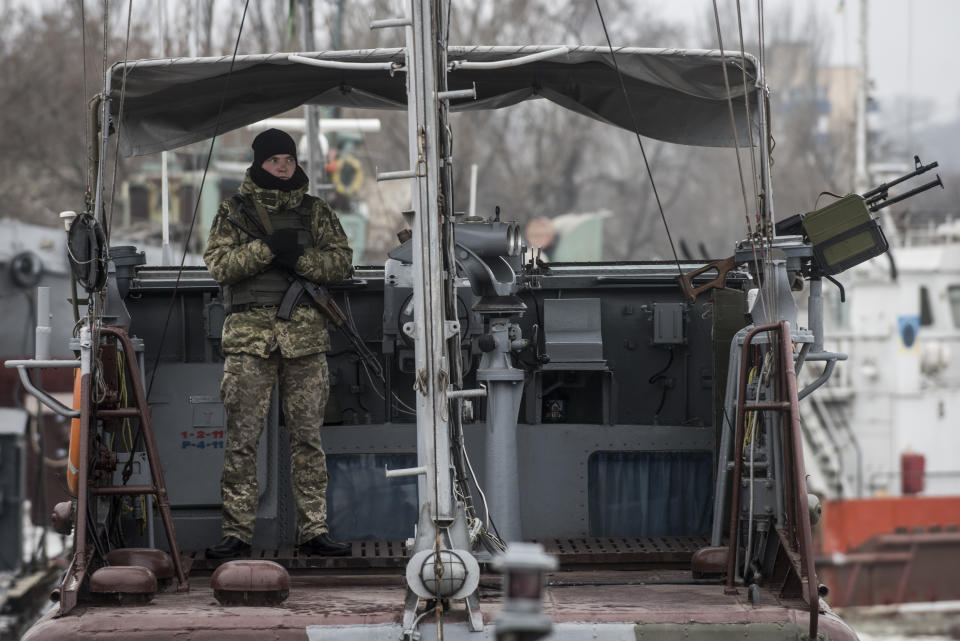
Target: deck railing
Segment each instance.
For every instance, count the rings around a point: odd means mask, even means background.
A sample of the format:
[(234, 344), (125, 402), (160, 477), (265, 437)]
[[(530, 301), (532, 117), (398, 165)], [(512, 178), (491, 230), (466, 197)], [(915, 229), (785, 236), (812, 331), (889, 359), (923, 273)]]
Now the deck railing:
[[(814, 564), (811, 527), (804, 465), (797, 385), (789, 321), (754, 326), (747, 334), (742, 345), (737, 411), (734, 442), (734, 461), (730, 516), (727, 580), (727, 590), (734, 590), (740, 518), (740, 490), (742, 473), (744, 426), (747, 412), (777, 410), (788, 420), (781, 423), (789, 430), (783, 442), (783, 454), (785, 505), (787, 516), (786, 528), (791, 535), (790, 540), (798, 541), (801, 568), (805, 571), (807, 581), (806, 600), (809, 605), (809, 639), (817, 638), (819, 602), (818, 584)], [(778, 349), (779, 362), (775, 370), (775, 400), (747, 402), (746, 398), (752, 340), (761, 332), (769, 332), (771, 349)]]

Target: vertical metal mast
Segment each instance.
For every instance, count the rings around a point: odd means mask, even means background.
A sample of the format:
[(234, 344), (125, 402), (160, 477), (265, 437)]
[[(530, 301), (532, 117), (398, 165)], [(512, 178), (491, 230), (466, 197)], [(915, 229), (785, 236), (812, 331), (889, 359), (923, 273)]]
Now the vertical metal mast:
[(866, 121), (867, 99), (869, 83), (867, 30), (868, 26), (868, 0), (860, 0), (860, 8), (858, 42), (860, 57), (860, 72), (858, 80), (856, 111), (854, 192), (862, 193), (869, 189), (869, 182), (867, 150), (867, 125)]
[(446, 322), (444, 310), (440, 220), (441, 214), (439, 122), (437, 88), (437, 74), (446, 72), (446, 51), (437, 47), (439, 28), (430, 0), (412, 0), (413, 22), (408, 65), (408, 122), (410, 146), (410, 165), (416, 175), (412, 179), (412, 198), (415, 215), (413, 231), (414, 318), (412, 332), (415, 344), (418, 464), (426, 468), (427, 473), (419, 477), (418, 488), (422, 507), (428, 501), (432, 506), (431, 517), (439, 523), (452, 521), (454, 514), (452, 495), (447, 389), (450, 369), (446, 345)]
[[(449, 151), (445, 115), (447, 58), (443, 2), (435, 6), (433, 0), (411, 0), (411, 23), (407, 28), (407, 77), (410, 171), (392, 175), (411, 178), (413, 213), (412, 259), (414, 320), (404, 326), (403, 331), (414, 340), (418, 467), (412, 470), (396, 470), (393, 475), (418, 474), (419, 516), (413, 553), (407, 565), (407, 593), (403, 620), (404, 638), (415, 638), (419, 598), (465, 599), (470, 630), (477, 631), (484, 629), (478, 601), (479, 566), (469, 550), (470, 546), (464, 507), (454, 496), (450, 430), (450, 395), (453, 367), (449, 338), (459, 334), (458, 321), (446, 318), (443, 218), (445, 208), (449, 209), (449, 173), (445, 181), (441, 173), (449, 171)], [(443, 624), (438, 613), (438, 627)]]
[[(320, 108), (315, 105), (305, 105), (305, 129), (307, 144), (307, 152), (309, 164), (309, 182), (312, 192), (316, 194), (321, 183), (323, 162), (319, 142), (318, 122), (320, 114)], [(315, 51), (313, 0), (303, 0), (303, 40), (305, 51), (310, 52)]]

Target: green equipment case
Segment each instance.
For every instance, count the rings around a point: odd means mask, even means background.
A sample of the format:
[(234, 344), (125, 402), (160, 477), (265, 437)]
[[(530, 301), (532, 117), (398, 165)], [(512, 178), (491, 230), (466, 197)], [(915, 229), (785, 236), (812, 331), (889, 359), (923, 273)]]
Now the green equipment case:
[(802, 217), (802, 226), (813, 247), (815, 261), (821, 272), (828, 275), (837, 274), (853, 266), (885, 252), (888, 248), (888, 243), (876, 219), (872, 218), (863, 197), (856, 194), (851, 194), (815, 211), (808, 213)]

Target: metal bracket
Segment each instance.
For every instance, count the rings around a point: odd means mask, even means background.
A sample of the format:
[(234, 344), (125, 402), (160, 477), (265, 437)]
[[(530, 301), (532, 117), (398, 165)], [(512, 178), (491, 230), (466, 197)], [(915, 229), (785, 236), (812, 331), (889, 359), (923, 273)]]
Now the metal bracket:
[(406, 67), (393, 62), (373, 63), (366, 63), (358, 62), (354, 63), (310, 58), (294, 54), (290, 54), (286, 57), (288, 61), (298, 63), (324, 68), (328, 68), (346, 70), (382, 70), (387, 71), (391, 75), (397, 71), (406, 71)]
[(557, 48), (511, 59), (497, 61), (483, 62), (466, 61), (460, 60), (453, 61), (448, 64), (448, 70), (453, 71), (460, 69), (499, 69), (523, 65), (530, 62), (546, 59), (568, 54), (570, 50), (565, 45)]
[(477, 96), (476, 91), (476, 85), (474, 82), (472, 88), (468, 89), (437, 92), (437, 99), (443, 101), (449, 101), (453, 99), (462, 98), (476, 100)]
[(376, 178), (377, 182), (390, 180), (409, 179), (420, 177), (420, 176), (416, 171), (410, 170), (399, 170), (401, 171), (383, 172), (376, 172)]
[(415, 321), (409, 321), (411, 322), (403, 323), (402, 330), (404, 334), (415, 340), (416, 336), (415, 337), (417, 327)]
[(460, 327), (459, 321), (453, 320), (444, 321), (444, 338), (447, 339), (451, 338), (459, 333)]
[(407, 18), (391, 18), (385, 19), (376, 20), (370, 23), (370, 29), (372, 30), (377, 29), (412, 26), (411, 20)]
[(447, 390), (446, 395), (448, 399), (485, 397), (487, 394), (487, 389), (482, 386), (480, 388), (474, 389)]
[(390, 470), (385, 465), (384, 469), (386, 478), (390, 478), (426, 475), (428, 470), (423, 466)]

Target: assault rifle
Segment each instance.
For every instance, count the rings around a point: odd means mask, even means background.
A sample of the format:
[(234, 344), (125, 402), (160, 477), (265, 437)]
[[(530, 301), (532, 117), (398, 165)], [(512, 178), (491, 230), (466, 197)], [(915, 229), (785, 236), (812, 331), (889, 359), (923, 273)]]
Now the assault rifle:
[(283, 297), (277, 310), (276, 317), (285, 320), (289, 320), (305, 293), (310, 299), (348, 340), (362, 361), (370, 368), (380, 381), (385, 382), (383, 367), (371, 350), (366, 346), (362, 338), (348, 321), (345, 314), (332, 298), (326, 288), (293, 274), (289, 274), (291, 282)]
[[(281, 301), (276, 316), (283, 320), (290, 320), (294, 310), (304, 294), (309, 295), (312, 301), (346, 337), (362, 361), (370, 368), (380, 381), (386, 384), (383, 367), (347, 319), (344, 313), (333, 300), (325, 288), (288, 271), (290, 284)], [(253, 238), (264, 239), (268, 234), (264, 226), (259, 219), (250, 213), (243, 200), (236, 203), (235, 213), (241, 214), (246, 224), (242, 223), (233, 216), (228, 216), (227, 220), (235, 227)]]

